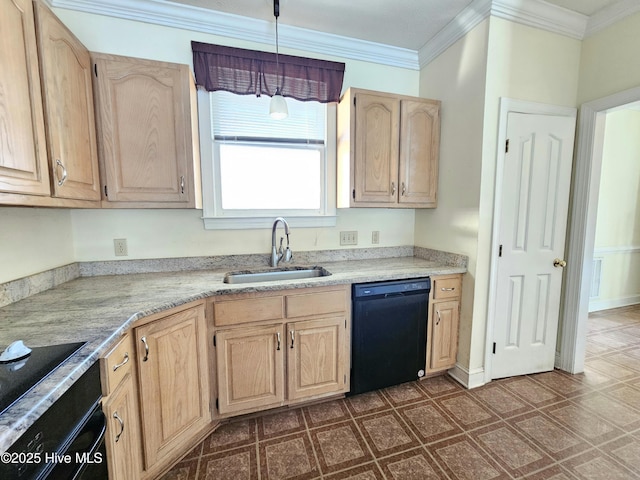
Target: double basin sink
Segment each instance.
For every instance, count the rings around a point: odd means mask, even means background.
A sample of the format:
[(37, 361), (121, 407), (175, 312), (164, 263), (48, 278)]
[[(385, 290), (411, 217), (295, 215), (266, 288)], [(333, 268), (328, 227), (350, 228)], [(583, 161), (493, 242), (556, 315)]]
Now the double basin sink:
[(290, 267), (275, 269), (230, 272), (225, 275), (223, 282), (229, 284), (237, 284), (276, 281), (322, 277), (331, 275), (331, 273), (322, 267), (315, 266), (313, 267)]

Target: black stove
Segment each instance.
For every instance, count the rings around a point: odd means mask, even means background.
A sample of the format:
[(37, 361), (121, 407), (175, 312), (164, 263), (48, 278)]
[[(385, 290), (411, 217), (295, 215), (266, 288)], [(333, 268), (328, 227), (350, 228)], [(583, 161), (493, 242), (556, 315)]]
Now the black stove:
[(29, 356), (21, 360), (0, 364), (0, 414), (35, 386), (62, 363), (83, 346), (85, 342), (73, 343), (40, 347), (33, 347)]

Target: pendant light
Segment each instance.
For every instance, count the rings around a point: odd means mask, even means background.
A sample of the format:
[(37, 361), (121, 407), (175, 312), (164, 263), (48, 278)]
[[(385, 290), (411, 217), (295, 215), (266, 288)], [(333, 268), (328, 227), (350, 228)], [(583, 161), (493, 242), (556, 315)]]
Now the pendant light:
[(278, 30), (279, 4), (279, 0), (274, 0), (274, 11), (276, 35), (276, 90), (274, 95), (272, 96), (270, 104), (270, 116), (275, 119), (285, 119), (288, 115), (288, 108), (284, 97), (282, 96), (280, 88), (279, 63), (279, 53)]

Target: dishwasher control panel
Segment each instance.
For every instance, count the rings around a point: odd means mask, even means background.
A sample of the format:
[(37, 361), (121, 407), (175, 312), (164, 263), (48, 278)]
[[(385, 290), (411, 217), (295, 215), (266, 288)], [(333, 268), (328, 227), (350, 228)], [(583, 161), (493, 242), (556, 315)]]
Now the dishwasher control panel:
[(354, 298), (403, 293), (415, 293), (423, 291), (430, 291), (431, 287), (431, 282), (429, 277), (423, 278), (399, 280), (395, 281), (358, 284), (354, 285), (353, 290)]

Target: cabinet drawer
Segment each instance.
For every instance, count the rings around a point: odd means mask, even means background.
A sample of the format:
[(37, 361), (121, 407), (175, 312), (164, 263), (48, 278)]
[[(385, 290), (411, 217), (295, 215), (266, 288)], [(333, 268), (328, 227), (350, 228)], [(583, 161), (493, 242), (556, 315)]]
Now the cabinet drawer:
[(433, 299), (441, 299), (456, 298), (460, 297), (461, 291), (461, 279), (458, 275), (457, 277), (448, 278), (434, 279), (433, 284)]
[(288, 295), (286, 298), (286, 318), (296, 318), (314, 315), (320, 315), (345, 311), (347, 304), (345, 290), (332, 291), (295, 295)]
[(127, 334), (122, 338), (112, 350), (100, 359), (101, 379), (102, 392), (104, 396), (108, 395), (119, 385), (121, 381), (131, 370), (131, 364), (135, 356), (133, 348), (133, 340), (131, 336)]
[(283, 318), (283, 297), (281, 296), (255, 298), (214, 302), (214, 323), (217, 327), (245, 323), (269, 320), (277, 320)]

